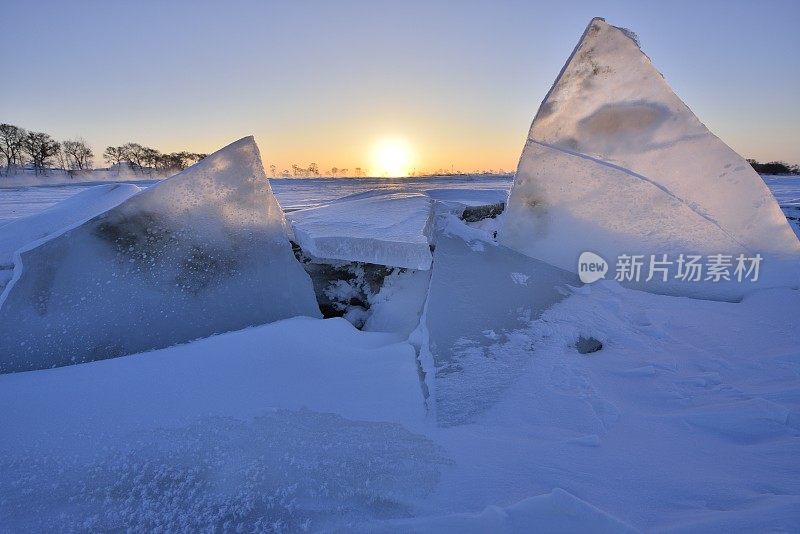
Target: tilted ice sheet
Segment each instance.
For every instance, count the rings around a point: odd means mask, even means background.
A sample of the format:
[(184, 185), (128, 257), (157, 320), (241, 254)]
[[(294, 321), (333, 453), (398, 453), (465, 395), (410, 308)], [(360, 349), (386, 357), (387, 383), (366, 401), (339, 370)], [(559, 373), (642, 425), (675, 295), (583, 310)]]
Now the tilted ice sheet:
[(132, 184), (121, 183), (119, 184), (105, 184), (90, 187), (38, 213), (12, 220), (0, 227), (0, 268), (12, 262), (13, 253), (23, 246), (45, 237), (57, 231), (97, 215), (117, 205), (139, 191), (140, 188)]
[(304, 252), (315, 258), (364, 262), (389, 266), (425, 270), (430, 269), (431, 257), (429, 241), (433, 210), (433, 201), (425, 195), (414, 193), (388, 193), (377, 191), (368, 191), (333, 201), (319, 207), (296, 211), (289, 214), (295, 239)]
[[(796, 261), (800, 255), (800, 245), (766, 185), (745, 160), (712, 134), (674, 93), (628, 32), (609, 25), (597, 18), (590, 25), (541, 106), (533, 122), (510, 196), (508, 214), (500, 240), (511, 248), (575, 272), (580, 253), (589, 249), (609, 259), (621, 242), (636, 249), (628, 252), (665, 253), (673, 250), (705, 254), (758, 253), (783, 260)], [(797, 283), (789, 276), (783, 283)], [(564, 220), (576, 222), (565, 226)]]
[(430, 287), (422, 322), (422, 329), (428, 342), (422, 341), (421, 360), (428, 373), (433, 371), (435, 377), (427, 379), (439, 424), (447, 426), (469, 422), (478, 414), (490, 407), (532, 357), (529, 340), (522, 330), (546, 309), (569, 294), (568, 287), (580, 285), (577, 276), (499, 245), (480, 239), (477, 231), (473, 231), (451, 216), (442, 234), (437, 235)]
[(123, 203), (77, 227), (17, 255), (14, 276), (0, 299), (0, 372), (21, 371), (113, 357), (175, 344), (196, 338), (299, 315), (320, 316), (309, 277), (295, 259), (285, 235), (285, 221), (264, 174), (257, 146), (251, 136), (229, 145), (181, 173), (128, 199)]

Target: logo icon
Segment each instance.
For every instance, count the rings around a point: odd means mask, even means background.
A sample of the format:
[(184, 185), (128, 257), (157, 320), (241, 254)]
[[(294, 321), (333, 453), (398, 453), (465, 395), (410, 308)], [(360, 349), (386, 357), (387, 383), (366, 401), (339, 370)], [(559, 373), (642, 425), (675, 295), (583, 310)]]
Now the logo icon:
[(608, 264), (601, 256), (589, 251), (584, 251), (580, 256), (578, 262), (578, 274), (582, 283), (589, 284), (604, 278), (609, 269)]

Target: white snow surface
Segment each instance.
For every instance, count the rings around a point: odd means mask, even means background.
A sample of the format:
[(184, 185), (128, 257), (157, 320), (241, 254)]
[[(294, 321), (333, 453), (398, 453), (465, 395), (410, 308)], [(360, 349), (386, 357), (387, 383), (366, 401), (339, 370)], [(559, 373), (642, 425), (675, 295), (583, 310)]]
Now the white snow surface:
[[(800, 520), (800, 468), (796, 461), (800, 431), (800, 335), (796, 318), (800, 294), (784, 289), (755, 292), (740, 303), (704, 301), (650, 294), (603, 282), (578, 290), (517, 333), (513, 348), (500, 341), (492, 348), (501, 359), (527, 345), (527, 354), (496, 396), (469, 424), (440, 427), (425, 415), (413, 348), (392, 335), (356, 331), (346, 320), (290, 319), (150, 353), (54, 369), (0, 376), (0, 424), (0, 523), (11, 530), (88, 529), (167, 529), (326, 530), (453, 532), (526, 532), (539, 529), (560, 532), (795, 530)], [(580, 356), (573, 347), (577, 335), (594, 336), (605, 345), (600, 352)]]
[(427, 270), (431, 267), (430, 234), (433, 217), (433, 201), (425, 195), (417, 193), (394, 193), (382, 191), (367, 191), (335, 200), (321, 206), (288, 213), (295, 239), (306, 254), (318, 259), (356, 261), (412, 269)]
[[(736, 304), (645, 293), (607, 281), (577, 288), (552, 267), (503, 247), (490, 236), (504, 216), (468, 225), (443, 212), (431, 271), (395, 271), (375, 296), (365, 328), (389, 333), (358, 331), (343, 319), (292, 318), (141, 354), (50, 369), (0, 375), (0, 531), (105, 530), (377, 531), (456, 532), (796, 531), (800, 522), (800, 364), (799, 291), (785, 288), (753, 291)], [(598, 339), (603, 349), (580, 355), (574, 345), (580, 336)], [(116, 338), (135, 334), (135, 325), (113, 325)], [(792, 182), (782, 180), (782, 205), (789, 206)], [(259, 270), (250, 279), (271, 279)], [(403, 341), (419, 316), (419, 327)], [(229, 295), (241, 307), (242, 294)]]
[(40, 212), (12, 220), (0, 227), (0, 267), (12, 263), (13, 253), (23, 246), (43, 238), (67, 227), (87, 220), (117, 205), (141, 190), (136, 185), (124, 183), (118, 184), (105, 184), (90, 187)]
[[(758, 286), (796, 285), (800, 245), (768, 188), (747, 162), (710, 132), (674, 93), (628, 32), (610, 25), (600, 18), (592, 21), (541, 105), (534, 120), (517, 171), (501, 241), (509, 247), (562, 268), (577, 272), (579, 254), (590, 250), (613, 262), (620, 254), (760, 254), (764, 257), (764, 275)], [(693, 291), (701, 295), (740, 297), (750, 286), (736, 284), (710, 286), (669, 283), (657, 290), (685, 294)]]
[(108, 211), (76, 227), (27, 246), (14, 255), (14, 276), (0, 297), (0, 370), (5, 372), (38, 369), (129, 354), (297, 315), (320, 316), (310, 279), (296, 259), (285, 236), (286, 222), (262, 169), (259, 152), (252, 137), (247, 137), (218, 151), (188, 169), (132, 197)]
[[(421, 421), (425, 414), (411, 345), (395, 342), (395, 335), (359, 332), (343, 319), (296, 318), (139, 355), (30, 373), (0, 375), (0, 428), (0, 515), (0, 528), (15, 531), (87, 530), (230, 530), (241, 521), (259, 532), (283, 521), (283, 530), (297, 531), (313, 518), (317, 527), (336, 515), (351, 519), (367, 512), (380, 514), (382, 503), (402, 509), (408, 497), (423, 491), (438, 479), (439, 454), (431, 441), (407, 430), (397, 422)], [(41, 485), (33, 477), (44, 477), (49, 481)], [(328, 508), (343, 507), (338, 514)]]

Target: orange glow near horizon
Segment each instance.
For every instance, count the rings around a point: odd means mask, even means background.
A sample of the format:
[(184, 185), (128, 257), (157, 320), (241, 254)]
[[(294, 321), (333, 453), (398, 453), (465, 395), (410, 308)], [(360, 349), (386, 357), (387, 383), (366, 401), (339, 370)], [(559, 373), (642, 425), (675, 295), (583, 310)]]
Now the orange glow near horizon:
[(376, 176), (397, 177), (407, 176), (413, 171), (414, 155), (412, 149), (408, 142), (399, 138), (387, 138), (379, 141), (375, 144), (372, 151), (371, 166), (372, 174)]

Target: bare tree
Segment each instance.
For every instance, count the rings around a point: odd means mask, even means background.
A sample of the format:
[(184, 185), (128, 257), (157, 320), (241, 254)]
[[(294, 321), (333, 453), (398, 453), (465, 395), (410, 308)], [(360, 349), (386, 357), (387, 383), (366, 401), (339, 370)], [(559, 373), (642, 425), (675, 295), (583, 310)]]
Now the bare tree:
[(134, 169), (142, 170), (144, 166), (144, 161), (146, 157), (145, 147), (137, 143), (127, 143), (122, 147), (125, 151), (126, 159)]
[(69, 167), (75, 170), (83, 170), (91, 168), (94, 155), (91, 149), (82, 138), (72, 140), (67, 140), (62, 143), (62, 151), (67, 157)]
[(60, 149), (60, 143), (52, 139), (48, 134), (39, 132), (28, 132), (23, 141), (23, 150), (31, 159), (36, 174), (45, 173), (47, 166), (51, 163), (51, 158), (59, 153)]
[(103, 154), (103, 158), (111, 165), (115, 165), (118, 167), (127, 158), (125, 149), (121, 146), (116, 147), (112, 146), (108, 146), (105, 150)]
[(159, 167), (163, 160), (163, 155), (156, 149), (144, 147), (142, 151), (142, 161), (151, 173), (153, 169), (159, 170)]
[(271, 164), (269, 167), (270, 171), (270, 175), (274, 177), (277, 176), (277, 168), (275, 164)]
[(6, 161), (6, 174), (8, 174), (13, 166), (22, 166), (22, 158), (24, 150), (24, 142), (27, 132), (22, 128), (8, 124), (0, 124), (0, 150)]

